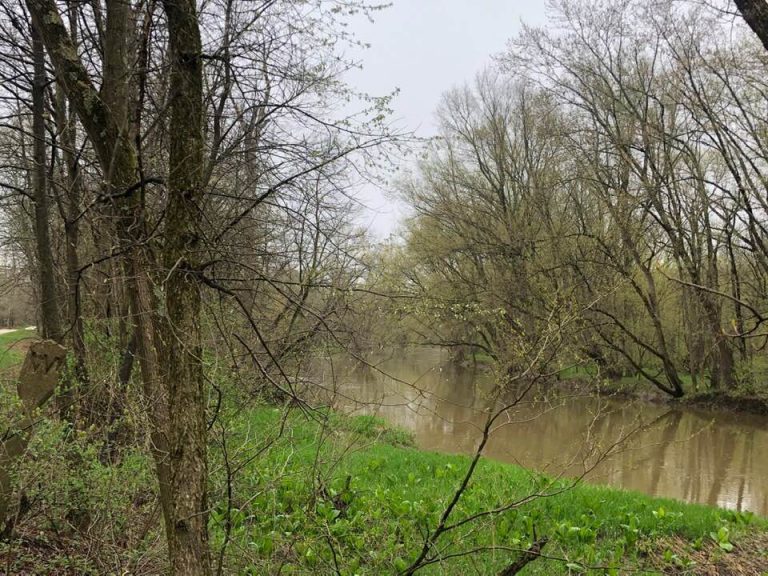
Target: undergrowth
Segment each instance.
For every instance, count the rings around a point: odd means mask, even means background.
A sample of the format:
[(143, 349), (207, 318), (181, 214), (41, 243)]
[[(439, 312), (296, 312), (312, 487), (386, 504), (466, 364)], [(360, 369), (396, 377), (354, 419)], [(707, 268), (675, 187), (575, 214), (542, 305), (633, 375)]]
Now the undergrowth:
[[(212, 424), (210, 533), (215, 573), (252, 575), (281, 574), (393, 574), (408, 567), (465, 474), (470, 458), (416, 450), (406, 432), (391, 428), (375, 417), (349, 417), (325, 411), (290, 412), (264, 405), (255, 409), (223, 410)], [(456, 524), (478, 512), (499, 508), (537, 493), (543, 496), (505, 512), (493, 513), (449, 531), (435, 545), (436, 563), (423, 569), (424, 574), (497, 574), (537, 538), (549, 537), (543, 556), (527, 565), (524, 574), (625, 574), (630, 569), (649, 574), (663, 571), (697, 574), (703, 558), (744, 554), (741, 542), (768, 529), (767, 521), (748, 513), (738, 513), (586, 484), (574, 485), (510, 465), (481, 459), (475, 475), (448, 522)], [(161, 574), (165, 568), (165, 553), (151, 462), (144, 449), (127, 449), (107, 460), (96, 439), (86, 431), (73, 434), (65, 424), (44, 420), (37, 430), (28, 454), (14, 476), (25, 508), (13, 539), (0, 544), (0, 570), (12, 574)]]
[[(226, 555), (230, 572), (248, 574), (309, 574), (313, 573), (370, 574), (394, 573), (405, 568), (423, 543), (426, 532), (434, 526), (467, 469), (468, 457), (431, 453), (383, 441), (382, 425), (370, 417), (360, 420), (332, 416), (332, 432), (325, 431), (323, 418), (318, 421), (295, 415), (286, 423), (284, 435), (262, 452), (261, 457), (241, 469), (235, 492), (228, 537), (226, 502), (220, 498), (211, 523), (215, 543), (220, 546), (226, 539), (237, 554)], [(454, 523), (481, 511), (500, 507), (539, 492), (543, 496), (510, 511), (491, 515), (449, 531), (438, 543), (436, 551), (445, 561), (423, 572), (496, 574), (541, 535), (551, 538), (543, 557), (528, 565), (527, 574), (623, 573), (625, 567), (641, 568), (648, 553), (670, 537), (684, 538), (694, 550), (714, 544), (723, 551), (748, 530), (764, 530), (767, 522), (751, 514), (731, 512), (592, 485), (571, 486), (568, 480), (555, 481), (515, 466), (483, 460), (451, 519)], [(245, 438), (256, 431), (278, 430), (282, 412), (264, 407), (250, 414), (234, 430)], [(678, 552), (669, 561), (673, 567), (694, 565)]]

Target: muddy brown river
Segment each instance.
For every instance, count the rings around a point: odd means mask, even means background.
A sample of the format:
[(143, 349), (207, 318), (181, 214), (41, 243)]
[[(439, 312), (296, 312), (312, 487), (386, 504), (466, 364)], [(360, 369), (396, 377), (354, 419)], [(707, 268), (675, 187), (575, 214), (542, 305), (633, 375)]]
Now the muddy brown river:
[[(552, 474), (582, 475), (589, 481), (692, 502), (703, 503), (768, 516), (768, 417), (708, 412), (633, 401), (575, 396), (554, 401), (528, 400), (505, 412), (494, 428), (485, 451), (486, 456)], [(394, 352), (376, 362), (377, 369), (341, 361), (323, 369), (323, 381), (336, 392), (336, 406), (348, 412), (375, 414), (412, 432), (419, 448), (456, 453), (472, 453), (476, 448), (491, 405), (498, 406), (490, 397), (494, 388), (491, 376), (485, 371), (466, 368), (448, 362), (447, 356), (436, 349), (416, 352)]]

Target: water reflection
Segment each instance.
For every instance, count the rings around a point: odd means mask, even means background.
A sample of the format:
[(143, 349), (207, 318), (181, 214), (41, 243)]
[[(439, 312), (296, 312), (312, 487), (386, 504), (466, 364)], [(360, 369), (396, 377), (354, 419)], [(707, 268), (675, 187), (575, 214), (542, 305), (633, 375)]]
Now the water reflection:
[[(525, 402), (506, 413), (494, 430), (485, 452), (490, 457), (554, 474), (579, 475), (592, 466), (597, 456), (621, 439), (637, 430), (616, 452), (599, 463), (587, 476), (588, 480), (648, 493), (768, 515), (768, 422), (766, 417), (709, 413), (638, 402), (573, 398), (556, 402)], [(323, 377), (327, 385), (335, 387), (337, 406), (356, 412), (375, 413), (412, 431), (420, 448), (449, 452), (472, 452), (476, 448), (490, 402), (491, 378), (482, 372), (450, 364), (439, 351), (428, 350), (415, 353), (401, 353), (380, 361), (378, 369), (336, 362), (332, 370), (325, 368)]]

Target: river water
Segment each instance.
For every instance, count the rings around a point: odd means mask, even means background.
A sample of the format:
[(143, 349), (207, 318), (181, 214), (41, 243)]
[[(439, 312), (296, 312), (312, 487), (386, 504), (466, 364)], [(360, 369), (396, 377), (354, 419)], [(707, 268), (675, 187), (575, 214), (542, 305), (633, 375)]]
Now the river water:
[[(768, 417), (708, 412), (640, 401), (589, 398), (577, 395), (550, 401), (528, 398), (503, 414), (495, 425), (484, 453), (489, 457), (551, 474), (582, 475), (589, 481), (682, 500), (768, 515)], [(474, 453), (491, 405), (500, 405), (492, 397), (494, 385), (487, 371), (462, 367), (448, 362), (447, 356), (436, 349), (414, 352), (394, 352), (376, 362), (376, 368), (336, 361), (332, 370), (326, 366), (323, 376), (327, 386), (335, 389), (337, 407), (353, 413), (373, 413), (412, 432), (419, 448), (454, 453)], [(508, 394), (503, 401), (508, 402), (514, 397)]]

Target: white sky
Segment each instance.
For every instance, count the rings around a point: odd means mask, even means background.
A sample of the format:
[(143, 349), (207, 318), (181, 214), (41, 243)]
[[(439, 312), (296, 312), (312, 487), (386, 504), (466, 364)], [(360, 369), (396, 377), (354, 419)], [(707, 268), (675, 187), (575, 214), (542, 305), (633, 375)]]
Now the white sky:
[[(507, 40), (519, 31), (521, 22), (543, 24), (546, 2), (539, 0), (394, 0), (393, 6), (375, 14), (374, 24), (361, 17), (353, 20), (348, 28), (360, 41), (372, 44), (371, 48), (360, 53), (364, 69), (348, 74), (350, 86), (373, 95), (384, 95), (399, 87), (400, 92), (393, 105), (398, 125), (408, 130), (415, 130), (418, 136), (432, 136), (435, 132), (434, 113), (444, 92), (450, 88), (468, 81), (491, 61), (491, 56), (503, 51)], [(395, 230), (404, 213), (402, 208), (382, 191), (369, 186), (358, 197), (369, 208), (363, 216), (364, 225), (380, 238), (385, 238)]]

